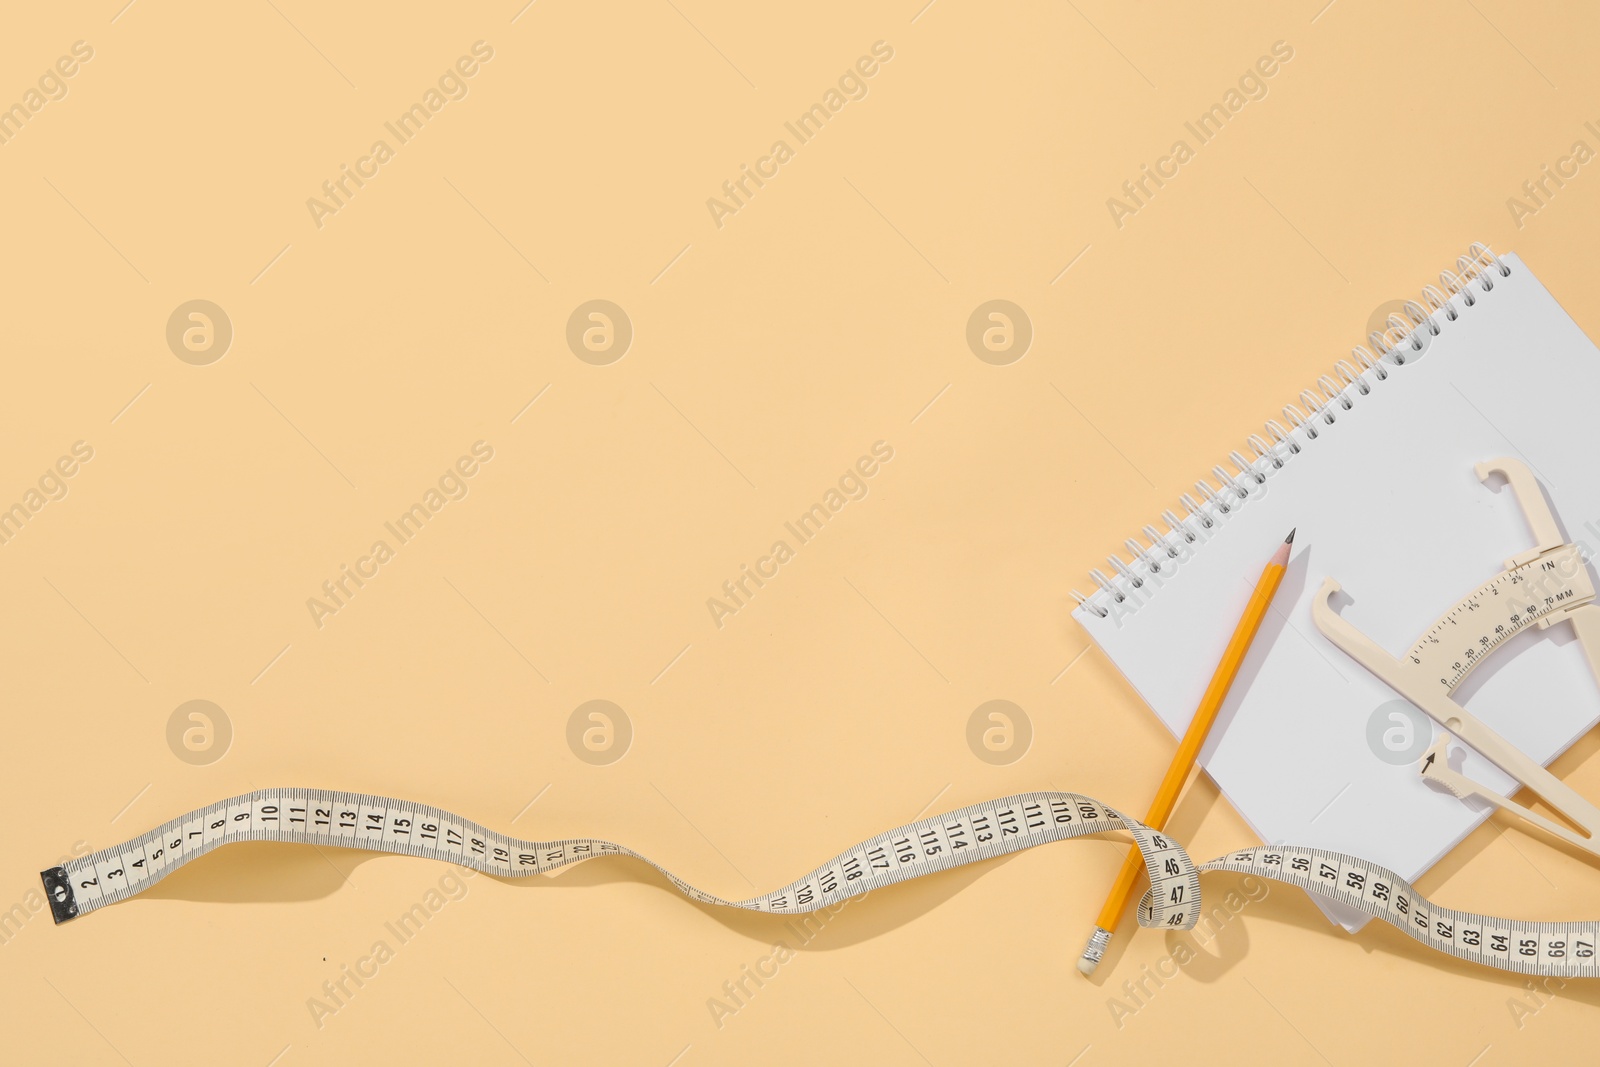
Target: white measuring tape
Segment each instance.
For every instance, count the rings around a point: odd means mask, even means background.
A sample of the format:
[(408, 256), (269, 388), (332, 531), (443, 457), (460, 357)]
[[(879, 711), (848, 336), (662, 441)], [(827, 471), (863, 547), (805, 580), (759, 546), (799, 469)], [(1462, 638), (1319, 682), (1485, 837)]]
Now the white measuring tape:
[(1063, 839), (1124, 829), (1143, 854), (1151, 885), (1137, 909), (1140, 926), (1191, 929), (1203, 913), (1198, 874), (1225, 870), (1273, 879), (1347, 904), (1397, 927), (1429, 947), (1478, 963), (1523, 974), (1569, 978), (1600, 976), (1596, 952), (1600, 922), (1521, 922), (1437, 907), (1392, 871), (1351, 856), (1315, 849), (1273, 846), (1241, 850), (1197, 867), (1179, 843), (1095, 800), (1072, 792), (1034, 792), (1007, 797), (908, 823), (852, 847), (804, 877), (772, 893), (733, 902), (699, 890), (628, 847), (593, 838), (538, 842), (508, 837), (435, 807), (364, 794), (293, 788), (257, 790), (190, 812), (128, 842), (78, 858), (41, 873), (56, 924), (138, 894), (186, 863), (226, 844), (242, 841), (290, 841), (358, 848), (444, 860), (494, 875), (516, 877), (548, 872), (595, 856), (622, 855), (649, 862), (687, 896), (702, 903), (773, 913), (805, 913), (899, 882)]

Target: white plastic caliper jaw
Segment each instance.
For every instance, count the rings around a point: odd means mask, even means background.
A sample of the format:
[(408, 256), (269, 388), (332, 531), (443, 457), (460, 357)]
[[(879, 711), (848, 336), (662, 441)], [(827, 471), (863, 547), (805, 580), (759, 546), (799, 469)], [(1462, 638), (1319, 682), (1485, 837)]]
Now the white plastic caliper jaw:
[(1461, 798), (1477, 798), (1503, 809), (1592, 854), (1600, 855), (1600, 810), (1457, 704), (1451, 695), (1467, 674), (1514, 634), (1530, 627), (1546, 628), (1560, 622), (1571, 622), (1595, 677), (1600, 682), (1600, 608), (1594, 604), (1596, 592), (1579, 548), (1567, 543), (1534, 475), (1520, 460), (1504, 458), (1478, 464), (1474, 470), (1481, 481), (1500, 473), (1512, 488), (1534, 536), (1535, 546), (1506, 560), (1506, 569), (1442, 614), (1403, 658), (1397, 659), (1343, 619), (1329, 604), (1340, 585), (1326, 578), (1312, 605), (1313, 620), (1324, 636), (1458, 738), (1533, 791), (1580, 829), (1581, 833), (1511, 801), (1448, 767), (1449, 736), (1441, 734), (1418, 764), (1422, 776)]

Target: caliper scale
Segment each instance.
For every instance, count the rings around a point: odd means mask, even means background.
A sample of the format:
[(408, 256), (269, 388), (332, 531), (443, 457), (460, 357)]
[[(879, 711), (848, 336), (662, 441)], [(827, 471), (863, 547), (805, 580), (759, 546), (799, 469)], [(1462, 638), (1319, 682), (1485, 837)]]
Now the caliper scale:
[(1505, 570), (1464, 597), (1439, 617), (1402, 658), (1396, 658), (1341, 617), (1329, 603), (1341, 585), (1328, 577), (1312, 602), (1313, 619), (1324, 636), (1459, 739), (1534, 792), (1583, 832), (1579, 832), (1499, 795), (1447, 766), (1448, 735), (1441, 734), (1418, 764), (1422, 776), (1461, 798), (1475, 797), (1495, 805), (1592, 854), (1600, 855), (1600, 810), (1457, 703), (1452, 695), (1471, 672), (1514, 635), (1531, 627), (1543, 628), (1570, 622), (1593, 672), (1600, 681), (1600, 607), (1594, 604), (1596, 592), (1579, 548), (1566, 541), (1533, 473), (1519, 459), (1503, 458), (1476, 465), (1475, 472), (1481, 481), (1498, 472), (1511, 486), (1535, 538), (1535, 547), (1506, 561)]

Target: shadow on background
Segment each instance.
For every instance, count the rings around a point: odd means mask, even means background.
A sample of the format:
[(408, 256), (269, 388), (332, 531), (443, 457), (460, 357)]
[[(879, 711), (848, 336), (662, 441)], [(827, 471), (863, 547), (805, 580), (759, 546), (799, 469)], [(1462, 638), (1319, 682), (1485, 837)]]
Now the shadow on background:
[[(306, 902), (329, 897), (350, 881), (362, 865), (387, 853), (286, 842), (241, 842), (227, 846), (181, 868), (119, 907), (136, 907), (139, 899), (162, 899), (212, 903)], [(1016, 857), (1010, 855), (879, 890), (868, 897), (893, 894), (895, 903), (888, 907), (859, 898), (835, 906), (834, 914), (815, 913), (828, 928), (827, 949), (856, 945), (900, 927), (933, 910), (997, 866)], [(801, 921), (805, 915), (780, 915), (705, 905), (685, 897), (661, 874), (645, 864), (619, 857), (597, 857), (551, 874), (517, 878), (493, 877), (496, 882), (525, 891), (550, 892), (616, 884), (651, 884), (732, 930), (767, 945), (785, 934), (788, 923)]]

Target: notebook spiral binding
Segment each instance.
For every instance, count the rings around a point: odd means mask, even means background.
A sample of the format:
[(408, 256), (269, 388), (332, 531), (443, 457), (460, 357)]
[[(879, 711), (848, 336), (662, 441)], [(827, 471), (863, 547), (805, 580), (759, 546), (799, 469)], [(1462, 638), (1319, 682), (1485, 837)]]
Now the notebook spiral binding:
[(1230, 473), (1220, 464), (1211, 469), (1217, 485), (1202, 479), (1194, 484), (1200, 500), (1186, 492), (1179, 497), (1184, 517), (1166, 509), (1161, 516), (1166, 532), (1146, 524), (1141, 531), (1147, 543), (1131, 537), (1124, 541), (1131, 560), (1115, 554), (1108, 557), (1111, 575), (1095, 567), (1088, 572), (1097, 589), (1088, 596), (1071, 590), (1080, 610), (1102, 618), (1141, 593), (1152, 580), (1159, 582), (1194, 547), (1201, 543), (1267, 480), (1266, 465), (1278, 470), (1321, 437), (1322, 426), (1334, 426), (1338, 410), (1347, 410), (1427, 344), (1420, 331), (1436, 336), (1476, 305), (1480, 294), (1493, 291), (1495, 275), (1508, 276), (1512, 272), (1486, 244), (1474, 243), (1456, 262), (1456, 269), (1440, 271), (1440, 287), (1425, 285), (1421, 292), (1422, 302), (1406, 300), (1403, 315), (1390, 314), (1382, 331), (1372, 331), (1367, 339), (1373, 350), (1356, 344), (1349, 359), (1336, 361), (1334, 375), (1324, 375), (1281, 410), (1290, 427), (1270, 418), (1264, 427), (1271, 440), (1254, 433), (1247, 440), (1255, 459), (1248, 459), (1235, 449), (1228, 456), (1236, 472)]

